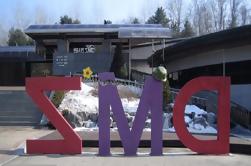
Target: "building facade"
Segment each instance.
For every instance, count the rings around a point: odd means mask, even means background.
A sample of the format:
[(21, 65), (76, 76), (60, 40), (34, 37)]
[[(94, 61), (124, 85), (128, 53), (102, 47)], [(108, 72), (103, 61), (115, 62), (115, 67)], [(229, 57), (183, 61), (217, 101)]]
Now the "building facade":
[(91, 25), (71, 24), (67, 25), (32, 25), (26, 29), (25, 33), (36, 41), (36, 53), (52, 62), (52, 71), (53, 75), (68, 75), (81, 74), (84, 67), (89, 67), (96, 73), (111, 71), (113, 60), (116, 58), (113, 56), (118, 56), (124, 62), (115, 70), (126, 70), (130, 79), (130, 75), (132, 66), (131, 61), (132, 57), (131, 50), (133, 46), (148, 42), (154, 40), (160, 40), (171, 37), (168, 29), (164, 28), (160, 25), (118, 25), (114, 24), (102, 25)]
[[(169, 73), (169, 80), (171, 87), (179, 89), (191, 79), (201, 76), (227, 76), (231, 78), (231, 100), (233, 105), (238, 105), (247, 111), (238, 111), (241, 117), (240, 119), (245, 119), (251, 128), (251, 76), (251, 25), (250, 25), (240, 27), (226, 30), (202, 36), (192, 38), (175, 44), (164, 49), (165, 53), (163, 57), (162, 50), (158, 51), (148, 59), (148, 63), (152, 66), (165, 65)], [(201, 93), (200, 96), (209, 98), (210, 95)], [(152, 58), (154, 63), (151, 65)], [(215, 97), (215, 102), (217, 102)]]

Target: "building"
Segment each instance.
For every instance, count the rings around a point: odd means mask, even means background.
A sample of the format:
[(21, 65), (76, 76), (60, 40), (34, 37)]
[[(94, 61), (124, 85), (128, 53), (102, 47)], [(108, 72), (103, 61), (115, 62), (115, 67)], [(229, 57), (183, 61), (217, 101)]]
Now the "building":
[[(164, 50), (164, 57), (162, 50), (156, 52), (148, 59), (149, 65), (154, 66), (162, 65), (166, 66), (169, 73), (169, 80), (171, 87), (180, 88), (187, 82), (192, 79), (201, 76), (227, 76), (231, 77), (231, 101), (243, 107), (247, 110), (251, 111), (251, 70), (251, 25), (250, 25), (240, 27), (226, 30), (201, 36), (192, 38), (167, 47)], [(249, 124), (251, 127), (251, 113), (245, 114), (241, 116), (249, 118)]]
[[(82, 73), (83, 68), (90, 67), (96, 73), (114, 71), (122, 71), (126, 73), (126, 78), (131, 78), (132, 67), (137, 70), (137, 62), (133, 63), (132, 52), (133, 47), (154, 41), (161, 41), (170, 38), (170, 33), (168, 29), (164, 28), (160, 25), (85, 25), (80, 24), (76, 25), (72, 24), (70, 25), (31, 25), (24, 32), (35, 40), (35, 46), (13, 47), (0, 47), (0, 102), (1, 106), (0, 117), (0, 125), (34, 125), (39, 123), (42, 115), (40, 111), (27, 94), (25, 90), (25, 78), (27, 77), (56, 75), (54, 76), (77, 75)], [(147, 64), (146, 57), (144, 61), (145, 65)], [(151, 53), (146, 54), (150, 57)]]
[(157, 41), (153, 40), (150, 42), (144, 43), (137, 45), (133, 46), (131, 49), (131, 79), (143, 83), (146, 75), (151, 75), (153, 71), (153, 69), (149, 64), (149, 63), (153, 63), (152, 58), (148, 64), (148, 58), (155, 52), (159, 50), (162, 54), (163, 56), (164, 52), (164, 48), (167, 46), (170, 46), (178, 42), (185, 40), (186, 39), (179, 38), (181, 39), (162, 39), (161, 41)]
[(0, 47), (0, 86), (24, 86), (25, 82), (25, 77), (44, 75), (46, 74), (48, 75), (51, 73), (42, 73), (45, 72), (41, 66), (46, 66), (46, 62), (44, 58), (40, 56), (35, 53), (35, 47), (33, 46), (24, 46), (20, 47), (16, 46), (14, 47), (10, 47), (6, 46), (8, 47)]
[(131, 78), (132, 58), (131, 49), (135, 46), (145, 43), (154, 41), (159, 41), (170, 38), (171, 34), (168, 29), (156, 24), (154, 25), (149, 24), (145, 25), (119, 25), (115, 24), (97, 25), (69, 24), (70, 25), (30, 25), (24, 32), (36, 41), (36, 53), (52, 63), (52, 75), (68, 75), (81, 74), (84, 67), (90, 67), (95, 73), (111, 71), (114, 59), (119, 58), (122, 62), (121, 66), (117, 67), (116, 70), (126, 70), (129, 78)]

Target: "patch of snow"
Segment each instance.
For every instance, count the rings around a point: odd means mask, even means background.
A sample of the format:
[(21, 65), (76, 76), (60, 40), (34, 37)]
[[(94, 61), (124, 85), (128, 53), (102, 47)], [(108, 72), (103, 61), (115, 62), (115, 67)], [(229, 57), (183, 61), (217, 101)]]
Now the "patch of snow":
[(151, 123), (151, 119), (147, 119), (146, 122), (147, 123)]
[(74, 131), (78, 132), (83, 131), (97, 131), (100, 129), (97, 127), (92, 128), (82, 127), (76, 127), (78, 128), (74, 128)]
[(65, 109), (69, 110), (73, 113), (81, 112), (82, 111), (87, 112), (98, 113), (98, 98), (92, 95), (90, 91), (94, 91), (94, 88), (82, 83), (81, 86), (81, 90), (72, 90), (66, 93), (66, 94), (63, 100), (58, 109), (61, 111), (65, 110)]
[(84, 126), (87, 128), (92, 128), (96, 127), (96, 123), (92, 122), (93, 121), (89, 120), (85, 122)]
[(205, 129), (202, 125), (196, 124), (192, 127), (189, 127), (188, 130), (190, 133), (198, 133), (203, 134), (207, 133), (212, 134), (217, 134), (217, 130), (214, 128), (210, 126), (206, 126)]
[(130, 99), (125, 98), (121, 99), (123, 107), (125, 112), (136, 112), (138, 107), (139, 101), (140, 100), (136, 98)]
[(185, 109), (185, 113), (187, 114), (191, 114), (193, 112), (197, 115), (203, 114), (207, 114), (207, 112), (202, 109), (201, 109), (195, 105), (186, 105)]
[[(187, 127), (187, 128), (190, 133), (197, 134), (217, 134), (217, 130), (214, 128), (210, 126), (207, 126), (205, 129), (203, 126), (199, 126), (197, 123), (194, 129), (194, 127)], [(166, 129), (163, 131), (170, 132), (175, 132), (175, 128), (173, 127)]]
[(192, 120), (190, 117), (186, 116), (185, 117), (185, 121), (186, 123), (190, 123)]
[[(207, 112), (194, 105), (186, 105), (185, 109), (185, 113), (186, 115), (184, 117), (185, 122), (188, 126), (187, 128), (190, 133), (194, 133), (199, 134), (199, 133), (203, 134), (207, 133), (208, 134), (217, 134), (217, 130), (214, 127), (210, 126), (206, 120), (202, 115), (207, 114)], [(171, 132), (175, 132), (175, 129), (171, 121), (173, 115), (171, 114), (173, 113), (165, 113), (163, 117), (164, 117), (163, 131)], [(187, 115), (191, 114), (194, 113), (194, 117), (193, 119)], [(173, 106), (172, 102), (171, 105), (172, 106)]]
[[(98, 113), (98, 98), (97, 93), (98, 95), (97, 89), (93, 88), (91, 84), (89, 83), (88, 85), (82, 82), (81, 86), (81, 90), (78, 91), (74, 90), (67, 92), (63, 100), (58, 109), (61, 111), (65, 110), (65, 109), (69, 110), (74, 113), (80, 112), (97, 113)], [(135, 98), (134, 96), (132, 97), (126, 98), (122, 98), (121, 101), (125, 112), (136, 112), (139, 102), (139, 98)], [(118, 87), (118, 91), (126, 91), (126, 86), (120, 85)], [(131, 93), (135, 93), (133, 91), (133, 89)], [(140, 92), (135, 92), (138, 93)], [(127, 95), (129, 94), (124, 94)], [(136, 93), (135, 96), (137, 95)]]
[[(81, 84), (82, 89), (78, 91), (74, 91), (74, 90), (67, 92), (62, 102), (59, 107), (59, 110), (62, 111), (66, 109), (77, 116), (79, 112), (85, 112), (87, 116), (94, 113), (94, 114), (98, 113), (98, 91), (97, 86), (91, 83), (86, 84), (85, 82)], [(201, 109), (194, 105), (186, 105), (185, 110), (185, 115), (184, 119), (187, 125), (188, 131), (192, 133), (207, 133), (216, 134), (217, 130), (212, 127), (207, 123), (205, 118), (201, 116), (208, 113), (202, 109)], [(134, 119), (134, 115), (129, 113), (136, 113), (139, 103), (139, 96), (142, 92), (138, 88), (130, 86), (118, 85), (118, 91), (121, 96), (121, 100), (124, 111), (128, 113), (128, 118), (130, 118), (130, 124)], [(89, 116), (89, 120), (83, 121), (83, 127), (74, 129), (76, 131), (98, 131), (97, 122), (93, 120), (93, 122)], [(172, 122), (172, 113), (163, 113), (163, 130), (170, 132), (175, 132)], [(151, 123), (151, 119), (148, 118), (146, 122), (147, 126), (150, 127)], [(111, 130), (114, 131), (118, 130), (116, 126), (112, 126)], [(192, 120), (191, 116), (187, 116), (187, 114), (191, 114), (194, 113), (194, 117)], [(151, 128), (146, 128), (145, 127), (144, 131), (151, 131)], [(173, 104), (170, 105), (173, 106)], [(197, 122), (196, 120), (197, 117)]]

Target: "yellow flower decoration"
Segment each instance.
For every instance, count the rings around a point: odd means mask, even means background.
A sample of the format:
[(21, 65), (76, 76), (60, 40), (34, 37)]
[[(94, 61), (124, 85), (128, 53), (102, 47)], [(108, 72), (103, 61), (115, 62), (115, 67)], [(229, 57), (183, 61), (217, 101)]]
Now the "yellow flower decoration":
[(89, 79), (92, 75), (93, 73), (90, 67), (86, 67), (88, 68), (83, 69), (83, 77), (87, 79)]

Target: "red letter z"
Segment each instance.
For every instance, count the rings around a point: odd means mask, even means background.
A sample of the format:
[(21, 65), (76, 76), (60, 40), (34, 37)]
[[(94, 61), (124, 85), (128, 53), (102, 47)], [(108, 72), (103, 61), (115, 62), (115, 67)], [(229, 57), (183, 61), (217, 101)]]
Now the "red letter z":
[(26, 90), (36, 104), (37, 104), (40, 109), (52, 123), (65, 139), (61, 140), (26, 140), (27, 148), (27, 153), (32, 154), (38, 153), (47, 154), (78, 154), (82, 152), (82, 142), (81, 138), (77, 135), (69, 124), (60, 113), (47, 97), (44, 95), (44, 91), (57, 90), (81, 90), (81, 77), (73, 77), (69, 78), (65, 77), (37, 77), (35, 78), (26, 78)]

